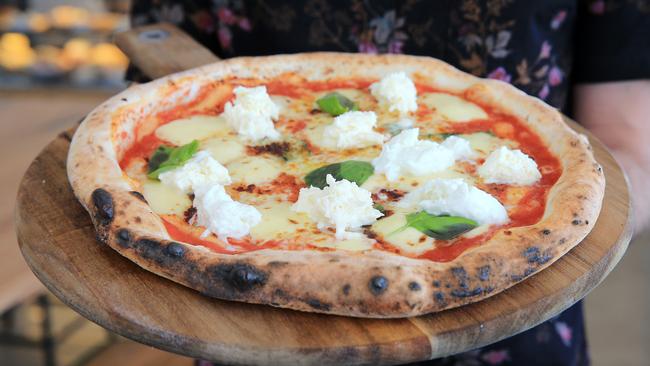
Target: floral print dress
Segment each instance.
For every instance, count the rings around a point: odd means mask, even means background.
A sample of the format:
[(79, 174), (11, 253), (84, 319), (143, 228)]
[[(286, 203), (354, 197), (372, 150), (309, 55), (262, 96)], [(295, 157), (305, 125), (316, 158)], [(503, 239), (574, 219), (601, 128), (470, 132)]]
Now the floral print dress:
[[(632, 79), (650, 78), (650, 0), (369, 0), (199, 0), (193, 1), (143, 0), (133, 2), (131, 21), (134, 26), (164, 21), (178, 25), (221, 58), (248, 55), (261, 55), (315, 51), (329, 51), (379, 53), (399, 53), (433, 56), (475, 75), (505, 81), (569, 114), (571, 85), (577, 82), (599, 82)], [(581, 302), (556, 317), (528, 331), (479, 349), (446, 358), (419, 363), (423, 365), (588, 365)], [(142, 80), (136, 69), (131, 69), (128, 78)]]

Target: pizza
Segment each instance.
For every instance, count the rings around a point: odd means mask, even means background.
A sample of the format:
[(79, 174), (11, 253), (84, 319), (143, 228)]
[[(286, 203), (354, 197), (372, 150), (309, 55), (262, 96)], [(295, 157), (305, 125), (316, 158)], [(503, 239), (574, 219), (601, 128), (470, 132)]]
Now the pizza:
[(67, 165), (69, 180), (77, 198), (90, 214), (99, 240), (146, 270), (216, 298), (316, 312), (363, 317), (404, 317), (439, 311), (484, 299), (517, 283), (550, 265), (583, 239), (597, 220), (604, 193), (605, 178), (585, 136), (573, 132), (555, 109), (505, 83), (471, 76), (435, 59), (415, 56), (312, 53), (231, 59), (133, 86), (97, 107), (77, 129), (70, 148)]

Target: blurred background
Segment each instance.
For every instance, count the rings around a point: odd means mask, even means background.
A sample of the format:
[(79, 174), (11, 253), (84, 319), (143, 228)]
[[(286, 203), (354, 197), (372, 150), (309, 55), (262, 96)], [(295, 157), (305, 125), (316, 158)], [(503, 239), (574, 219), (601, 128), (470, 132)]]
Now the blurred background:
[[(123, 76), (129, 60), (111, 41), (114, 33), (128, 28), (129, 0), (87, 0), (83, 1), (29, 0), (12, 1), (0, 0), (0, 164), (3, 172), (0, 178), (0, 314), (0, 365), (192, 365), (192, 360), (148, 347), (119, 337), (84, 319), (61, 303), (43, 288), (24, 263), (16, 242), (13, 221), (14, 202), (19, 181), (30, 162), (46, 144), (60, 132), (72, 126), (95, 106), (127, 86)], [(634, 239), (620, 264), (604, 282), (586, 298), (587, 326), (593, 365), (650, 365), (650, 285), (650, 234), (646, 233)]]

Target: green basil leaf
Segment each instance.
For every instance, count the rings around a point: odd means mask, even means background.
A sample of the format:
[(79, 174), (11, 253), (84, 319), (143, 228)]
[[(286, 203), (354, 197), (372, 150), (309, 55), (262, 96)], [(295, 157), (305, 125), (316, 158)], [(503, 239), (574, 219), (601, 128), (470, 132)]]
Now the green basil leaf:
[(156, 149), (154, 153), (150, 158), (148, 164), (148, 173), (155, 171), (164, 161), (168, 160), (171, 151), (175, 148), (171, 147), (162, 145)]
[(333, 116), (337, 116), (349, 111), (353, 111), (359, 109), (354, 102), (343, 95), (336, 92), (332, 92), (315, 101), (321, 110), (330, 114)]
[(478, 223), (473, 220), (458, 216), (432, 215), (424, 211), (419, 212), (406, 215), (407, 222), (405, 226), (396, 230), (394, 233), (402, 231), (409, 227), (416, 229), (426, 235), (439, 240), (449, 240), (454, 238), (477, 227)]
[(386, 210), (384, 206), (380, 204), (376, 203), (377, 204), (373, 204), (373, 208), (377, 210), (384, 215), (386, 214)]
[(321, 188), (327, 187), (326, 178), (328, 174), (332, 175), (337, 181), (344, 179), (357, 183), (360, 187), (374, 172), (373, 165), (367, 162), (350, 160), (344, 162), (331, 164), (314, 170), (305, 176), (306, 185)]
[(198, 151), (199, 143), (196, 139), (191, 142), (182, 146), (174, 148), (166, 146), (160, 146), (154, 153), (150, 159), (147, 176), (152, 179), (158, 179), (160, 174), (178, 168), (184, 164)]

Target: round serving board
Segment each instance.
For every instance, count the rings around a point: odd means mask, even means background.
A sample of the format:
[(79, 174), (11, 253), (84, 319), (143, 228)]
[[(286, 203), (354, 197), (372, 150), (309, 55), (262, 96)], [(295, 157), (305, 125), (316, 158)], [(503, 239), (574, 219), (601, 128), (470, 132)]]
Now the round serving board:
[[(63, 133), (43, 150), (26, 172), (18, 193), (16, 212), (16, 228), (22, 253), (36, 276), (60, 299), (82, 315), (108, 329), (134, 340), (180, 354), (230, 364), (372, 364), (396, 364), (424, 360), (461, 352), (497, 341), (525, 330), (552, 317), (582, 298), (607, 275), (623, 255), (632, 236), (630, 202), (626, 179), (621, 169), (603, 146), (576, 124), (567, 120), (571, 126), (590, 137), (596, 158), (604, 168), (607, 183), (602, 211), (593, 231), (576, 247), (548, 268), (505, 291), (485, 300), (458, 308), (415, 318), (385, 320), (352, 318), (299, 312), (264, 306), (216, 300), (146, 271), (95, 240), (95, 232), (88, 214), (76, 200), (68, 183), (65, 166), (66, 156), (74, 129)], [(152, 78), (219, 60), (215, 56), (174, 26), (158, 24), (134, 29), (117, 35), (115, 41), (137, 66)]]
[[(603, 166), (607, 181), (602, 211), (593, 231), (576, 247), (548, 268), (507, 290), (485, 300), (458, 308), (415, 318), (383, 320), (354, 318), (307, 313), (264, 306), (216, 300), (146, 271), (95, 240), (95, 232), (89, 216), (75, 198), (67, 180), (65, 164), (73, 129), (61, 134), (42, 151), (27, 170), (18, 192), (16, 212), (16, 228), (22, 253), (36, 276), (61, 300), (87, 318), (112, 331), (137, 341), (180, 354), (230, 364), (393, 364), (424, 360), (469, 350), (516, 334), (552, 317), (582, 298), (607, 275), (623, 255), (632, 235), (629, 194), (625, 177), (621, 169), (600, 142), (591, 138), (596, 158)], [(581, 132), (586, 132), (571, 121), (566, 121)]]

